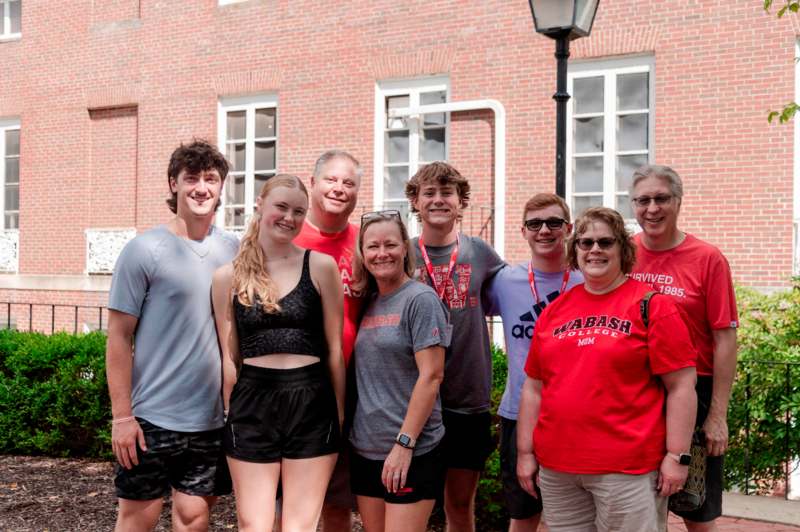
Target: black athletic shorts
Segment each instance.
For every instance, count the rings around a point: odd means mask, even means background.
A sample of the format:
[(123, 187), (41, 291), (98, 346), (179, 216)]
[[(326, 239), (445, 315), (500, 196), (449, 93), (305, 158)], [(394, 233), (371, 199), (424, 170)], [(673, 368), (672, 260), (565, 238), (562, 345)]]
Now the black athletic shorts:
[(444, 491), (445, 469), (442, 459), (441, 444), (434, 449), (424, 454), (413, 456), (409, 469), (405, 486), (397, 493), (391, 493), (387, 491), (381, 480), (381, 476), (385, 460), (372, 460), (362, 457), (352, 450), (350, 458), (351, 469), (350, 474), (352, 492), (356, 495), (379, 498), (388, 503), (397, 504), (410, 504), (425, 500), (442, 499)]
[(340, 433), (336, 400), (325, 368), (321, 362), (306, 366), (287, 370), (266, 368), (244, 364), (231, 396), (228, 417), (224, 432), (224, 452), (230, 457), (244, 461), (262, 463), (277, 462), (283, 458), (298, 459), (317, 457), (339, 452)]
[(516, 441), (517, 433), (517, 421), (501, 417), (501, 433), (500, 446), (501, 476), (505, 501), (509, 516), (513, 519), (528, 519), (542, 512), (542, 498), (537, 484), (536, 488), (539, 498), (533, 497), (525, 491), (519, 483), (516, 472), (517, 454), (517, 445)]
[(115, 464), (114, 477), (116, 497), (132, 500), (153, 500), (169, 494), (172, 489), (191, 495), (202, 496), (224, 495), (231, 493), (231, 480), (222, 449), (222, 429), (198, 432), (180, 432), (162, 428), (150, 423), (143, 419), (137, 418), (144, 435), (147, 448), (146, 453), (137, 447), (138, 464), (131, 469), (125, 469), (119, 463)]
[[(704, 503), (699, 509), (689, 512), (674, 512), (678, 515), (691, 521), (704, 523), (712, 521), (721, 516), (722, 512), (722, 490), (724, 459), (724, 455), (715, 457), (707, 456), (706, 481), (706, 499)], [(702, 427), (708, 414), (711, 402), (713, 380), (712, 376), (698, 376), (696, 385), (697, 401), (697, 410), (696, 427)]]
[(447, 468), (465, 469), (476, 471), (483, 471), (486, 461), (495, 448), (495, 442), (491, 434), (491, 412), (485, 412), (474, 414), (464, 414), (443, 410), (442, 414), (445, 433), (442, 443), (443, 457)]

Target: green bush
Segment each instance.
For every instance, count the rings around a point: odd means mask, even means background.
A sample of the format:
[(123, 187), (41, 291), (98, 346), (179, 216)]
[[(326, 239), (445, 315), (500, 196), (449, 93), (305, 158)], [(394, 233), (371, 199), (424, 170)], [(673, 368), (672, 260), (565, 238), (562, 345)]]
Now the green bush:
[[(795, 277), (791, 290), (770, 295), (760, 294), (752, 290), (740, 288), (737, 292), (740, 319), (737, 379), (733, 389), (728, 416), (730, 439), (730, 445), (726, 455), (725, 470), (727, 486), (743, 489), (749, 476), (749, 487), (767, 491), (783, 477), (786, 460), (800, 455), (800, 431), (797, 426), (800, 415), (800, 281)], [(785, 424), (789, 418), (789, 431)]]
[(104, 365), (105, 337), (101, 332), (76, 336), (60, 332), (51, 336), (35, 333), (0, 330), (0, 453), (33, 455), (105, 457), (109, 455), (109, 419), (110, 407)]
[[(499, 449), (495, 449), (489, 458), (480, 479), (476, 499), (476, 529), (481, 530), (506, 530), (508, 522), (508, 516), (505, 505), (502, 489)], [(493, 435), (499, 444), (499, 418), (496, 413), (501, 400), (505, 385), (507, 373), (507, 360), (506, 353), (498, 346), (492, 344), (493, 374), (492, 393), (491, 397), (493, 418)]]

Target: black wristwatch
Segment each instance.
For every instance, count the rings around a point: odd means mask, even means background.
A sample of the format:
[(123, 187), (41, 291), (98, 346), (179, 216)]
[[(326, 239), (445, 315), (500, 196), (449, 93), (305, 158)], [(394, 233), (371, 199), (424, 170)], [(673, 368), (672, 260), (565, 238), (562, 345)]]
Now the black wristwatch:
[(690, 465), (691, 459), (691, 454), (686, 453), (682, 453), (678, 454), (668, 452), (667, 455), (668, 456), (676, 461), (681, 465), (686, 466)]
[(396, 438), (396, 443), (402, 447), (409, 449), (414, 449), (415, 445), (415, 440), (407, 434), (403, 433), (399, 433)]

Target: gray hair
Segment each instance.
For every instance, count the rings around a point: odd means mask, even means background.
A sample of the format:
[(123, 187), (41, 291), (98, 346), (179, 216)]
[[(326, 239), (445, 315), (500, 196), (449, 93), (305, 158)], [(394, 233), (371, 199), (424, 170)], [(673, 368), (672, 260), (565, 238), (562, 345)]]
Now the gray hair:
[(360, 181), (363, 175), (363, 169), (360, 163), (356, 158), (346, 151), (337, 149), (332, 149), (323, 153), (316, 161), (313, 173), (314, 178), (317, 179), (321, 176), (323, 167), (330, 161), (337, 158), (341, 158), (350, 161), (353, 165), (355, 175)]
[(681, 200), (683, 195), (683, 187), (682, 180), (678, 174), (670, 167), (663, 165), (654, 165), (646, 164), (636, 169), (633, 173), (630, 192), (632, 198), (633, 191), (638, 183), (644, 179), (651, 177), (655, 177), (660, 179), (668, 185), (673, 196)]

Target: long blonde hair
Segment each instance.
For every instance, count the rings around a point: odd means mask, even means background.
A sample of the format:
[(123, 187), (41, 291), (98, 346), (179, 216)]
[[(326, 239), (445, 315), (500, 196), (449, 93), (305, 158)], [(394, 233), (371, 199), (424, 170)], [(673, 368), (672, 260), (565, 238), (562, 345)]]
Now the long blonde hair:
[[(239, 251), (233, 262), (233, 268), (232, 291), (241, 304), (248, 307), (260, 303), (262, 310), (266, 313), (276, 313), (280, 311), (278, 303), (278, 287), (266, 271), (265, 262), (266, 258), (263, 250), (259, 242), (259, 236), (261, 215), (259, 211), (252, 216), (241, 242)], [(267, 180), (260, 192), (259, 197), (263, 201), (276, 187), (284, 187), (298, 189), (308, 198), (308, 193), (305, 186), (298, 177), (288, 174), (279, 174)]]

